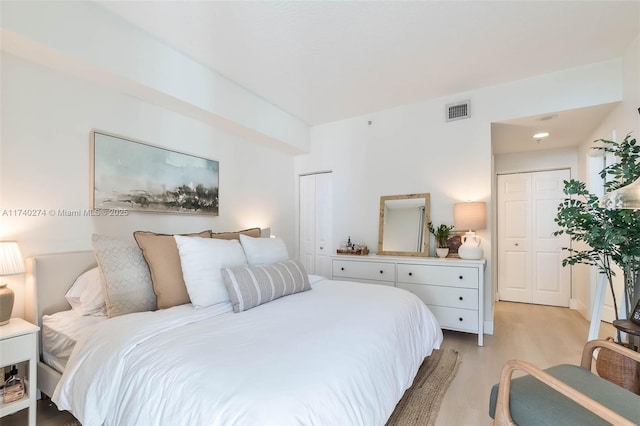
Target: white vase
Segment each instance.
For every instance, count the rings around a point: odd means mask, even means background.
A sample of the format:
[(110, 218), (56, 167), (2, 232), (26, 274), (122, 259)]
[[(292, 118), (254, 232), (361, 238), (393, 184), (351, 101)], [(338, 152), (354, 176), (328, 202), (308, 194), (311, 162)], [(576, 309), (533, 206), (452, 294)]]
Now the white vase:
[(462, 238), (463, 244), (459, 247), (458, 252), (461, 259), (474, 260), (481, 259), (483, 256), (483, 250), (480, 246), (481, 240), (474, 232), (467, 232)]
[(449, 252), (449, 248), (436, 248), (436, 253), (437, 257), (442, 258), (448, 257), (447, 256)]
[(8, 288), (6, 284), (0, 284), (0, 326), (8, 323), (11, 317), (14, 301), (14, 293), (12, 289)]

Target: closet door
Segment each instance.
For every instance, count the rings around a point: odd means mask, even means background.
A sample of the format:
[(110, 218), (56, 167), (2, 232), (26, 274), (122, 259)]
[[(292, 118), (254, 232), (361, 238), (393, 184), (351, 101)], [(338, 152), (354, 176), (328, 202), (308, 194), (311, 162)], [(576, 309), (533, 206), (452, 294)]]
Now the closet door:
[(300, 250), (299, 259), (302, 263), (309, 274), (315, 274), (315, 213), (316, 209), (315, 204), (315, 175), (300, 176), (299, 183), (300, 199), (299, 210), (300, 225), (299, 234), (299, 248)]
[(531, 238), (531, 176), (527, 174), (498, 175), (498, 291), (500, 300), (531, 303), (533, 298), (532, 291), (532, 284), (533, 278), (531, 252), (532, 243)]
[(315, 199), (316, 203), (315, 230), (315, 274), (330, 278), (332, 275), (332, 265), (331, 256), (334, 252), (332, 238), (333, 232), (332, 209), (332, 173), (323, 173), (316, 175), (316, 195)]
[(299, 242), (300, 251), (299, 258), (309, 274), (321, 275), (330, 278), (332, 273), (331, 256), (333, 247), (332, 238), (333, 229), (332, 218), (332, 173), (327, 173), (316, 174), (300, 176), (299, 184), (300, 192), (300, 197), (299, 215), (300, 219)]
[(562, 266), (562, 260), (566, 255), (562, 248), (571, 245), (567, 235), (557, 236), (552, 235), (558, 228), (554, 221), (559, 203), (564, 199), (563, 182), (571, 177), (568, 169), (551, 171), (502, 175), (498, 176), (498, 291), (500, 300), (569, 307), (570, 291), (570, 268)]
[(569, 307), (571, 280), (570, 267), (562, 267), (562, 259), (568, 254), (561, 248), (570, 246), (570, 239), (567, 235), (553, 236), (558, 227), (554, 220), (556, 216), (558, 206), (565, 197), (563, 192), (564, 180), (570, 180), (569, 170), (557, 170), (551, 171), (532, 173), (532, 249), (534, 277), (533, 286), (533, 303)]

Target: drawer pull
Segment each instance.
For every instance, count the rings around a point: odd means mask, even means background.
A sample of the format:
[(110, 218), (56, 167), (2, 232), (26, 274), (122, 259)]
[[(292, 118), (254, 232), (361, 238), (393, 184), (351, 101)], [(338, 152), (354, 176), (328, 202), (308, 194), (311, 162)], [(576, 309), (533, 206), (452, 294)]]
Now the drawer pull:
[(408, 275), (411, 276), (412, 276), (412, 272), (409, 272)]
[(341, 267), (341, 270), (344, 271), (344, 267)]
[(459, 321), (462, 322), (463, 320), (463, 318), (461, 317), (459, 317)]
[(379, 274), (383, 274), (383, 270), (378, 271), (381, 273)]
[(463, 296), (460, 296), (459, 299), (461, 302), (463, 300)]
[(461, 276), (460, 274), (459, 279), (462, 280), (463, 278), (462, 274)]

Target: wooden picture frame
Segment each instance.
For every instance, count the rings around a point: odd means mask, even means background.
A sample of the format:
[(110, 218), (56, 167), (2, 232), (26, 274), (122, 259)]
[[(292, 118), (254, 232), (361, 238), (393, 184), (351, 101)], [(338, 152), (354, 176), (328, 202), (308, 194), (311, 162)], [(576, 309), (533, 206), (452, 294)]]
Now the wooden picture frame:
[[(380, 196), (378, 247), (378, 255), (413, 256), (428, 257), (429, 253), (429, 241), (428, 224), (430, 220), (430, 193), (421, 193), (417, 194)], [(390, 232), (391, 224), (410, 225), (399, 232)], [(405, 213), (414, 214), (413, 220), (405, 220), (398, 216)], [(404, 213), (390, 214), (392, 211)], [(393, 243), (388, 244), (393, 236)]]
[(90, 139), (91, 175), (91, 208), (97, 210), (122, 210), (143, 212), (218, 215), (219, 203), (219, 162), (154, 146), (138, 141), (96, 130), (92, 130)]
[(449, 250), (447, 257), (452, 258), (459, 258), (458, 250), (462, 243), (461, 238), (465, 235), (465, 231), (450, 231), (449, 239), (448, 237), (447, 242), (447, 246)]

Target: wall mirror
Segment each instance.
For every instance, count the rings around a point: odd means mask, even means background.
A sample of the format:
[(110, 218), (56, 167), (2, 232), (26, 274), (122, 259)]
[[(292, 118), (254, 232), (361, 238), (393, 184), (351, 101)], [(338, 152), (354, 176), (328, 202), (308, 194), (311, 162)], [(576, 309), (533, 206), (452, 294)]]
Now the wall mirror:
[(380, 200), (379, 234), (378, 245), (378, 255), (428, 256), (429, 250), (429, 238), (427, 225), (430, 220), (430, 193), (382, 196)]

